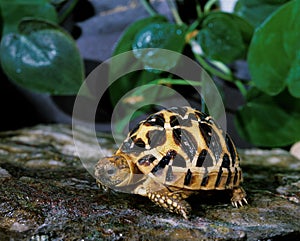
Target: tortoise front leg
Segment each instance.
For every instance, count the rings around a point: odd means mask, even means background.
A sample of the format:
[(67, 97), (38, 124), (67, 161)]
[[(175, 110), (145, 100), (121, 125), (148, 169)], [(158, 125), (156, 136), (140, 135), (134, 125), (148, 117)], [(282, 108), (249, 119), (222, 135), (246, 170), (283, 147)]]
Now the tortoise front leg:
[(147, 195), (151, 201), (160, 206), (166, 209), (171, 212), (174, 212), (181, 215), (187, 220), (191, 209), (190, 205), (187, 203), (179, 193), (174, 193), (167, 191), (161, 191), (163, 190), (156, 192), (148, 192)]
[(246, 193), (242, 187), (235, 187), (237, 188), (233, 188), (232, 193), (232, 195), (231, 202), (234, 207), (243, 206), (243, 201), (245, 204), (249, 204), (248, 203), (246, 199)]

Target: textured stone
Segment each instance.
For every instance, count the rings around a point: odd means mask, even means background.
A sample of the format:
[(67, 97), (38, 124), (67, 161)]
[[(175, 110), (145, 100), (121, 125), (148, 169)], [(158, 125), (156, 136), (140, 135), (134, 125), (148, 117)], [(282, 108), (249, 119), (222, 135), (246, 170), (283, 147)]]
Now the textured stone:
[[(81, 161), (77, 155), (79, 148), (86, 151), (79, 151), (84, 160), (90, 160), (89, 167), (101, 157), (95, 143), (91, 142), (92, 136), (89, 130), (79, 127), (74, 130), (78, 150), (75, 146), (71, 127), (63, 125), (41, 125), (32, 128), (0, 133), (0, 174), (6, 178), (0, 178), (0, 240), (185, 240), (295, 240), (300, 234), (300, 224), (299, 220), (300, 212), (299, 200), (300, 194), (299, 161), (288, 152), (281, 150), (264, 151), (260, 150), (241, 150), (242, 166), (244, 173), (244, 186), (247, 192), (249, 205), (238, 209), (231, 206), (227, 196), (222, 193), (212, 196), (194, 196), (188, 199), (194, 209), (190, 220), (184, 220), (181, 216), (169, 213), (151, 203), (148, 199), (140, 196), (134, 195), (101, 191), (97, 186), (93, 177), (84, 167), (86, 163)], [(112, 143), (111, 138), (106, 135), (98, 134), (98, 140), (106, 155), (116, 148)]]
[(297, 142), (291, 147), (290, 152), (291, 154), (300, 160), (300, 142)]

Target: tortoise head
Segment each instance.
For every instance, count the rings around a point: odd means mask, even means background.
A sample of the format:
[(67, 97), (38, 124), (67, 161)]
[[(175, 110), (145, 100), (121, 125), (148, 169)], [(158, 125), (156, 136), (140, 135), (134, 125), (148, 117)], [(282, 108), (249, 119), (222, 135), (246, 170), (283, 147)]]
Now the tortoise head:
[(125, 185), (130, 182), (131, 176), (131, 172), (129, 163), (127, 157), (126, 157), (122, 155), (115, 155), (111, 157), (105, 157), (99, 160), (95, 167), (95, 176), (100, 187), (105, 190), (108, 188), (113, 189), (119, 189), (117, 188)]

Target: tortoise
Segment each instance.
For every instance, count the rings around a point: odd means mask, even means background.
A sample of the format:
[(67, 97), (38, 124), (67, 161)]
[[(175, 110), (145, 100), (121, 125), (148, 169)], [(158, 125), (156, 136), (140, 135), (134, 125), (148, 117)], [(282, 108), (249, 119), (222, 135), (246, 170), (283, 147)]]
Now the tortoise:
[(218, 126), (211, 116), (190, 107), (174, 107), (162, 110), (149, 116), (130, 131), (127, 137), (113, 156), (100, 159), (95, 167), (95, 175), (98, 185), (105, 190), (110, 189), (142, 195), (147, 197), (156, 204), (168, 210), (180, 214), (187, 220), (191, 211), (191, 206), (185, 199), (193, 194), (211, 190), (228, 190), (231, 195), (231, 203), (235, 208), (247, 204), (246, 193), (240, 185), (243, 180), (240, 164), (240, 159), (235, 146), (229, 135)]

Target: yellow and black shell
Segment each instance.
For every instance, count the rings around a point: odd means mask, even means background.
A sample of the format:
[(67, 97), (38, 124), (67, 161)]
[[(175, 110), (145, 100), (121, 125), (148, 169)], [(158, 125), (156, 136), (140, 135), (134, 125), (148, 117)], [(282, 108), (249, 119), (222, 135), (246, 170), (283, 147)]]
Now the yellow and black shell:
[(162, 184), (174, 192), (177, 189), (182, 191), (211, 190), (217, 190), (232, 189), (239, 186), (242, 180), (242, 175), (239, 157), (235, 146), (229, 135), (223, 132), (223, 131), (210, 116), (190, 107), (174, 107), (172, 108), (163, 110), (153, 114), (143, 121), (140, 122), (129, 134), (119, 149), (115, 154), (119, 154), (128, 156), (133, 165), (142, 173), (152, 178), (158, 183)]

